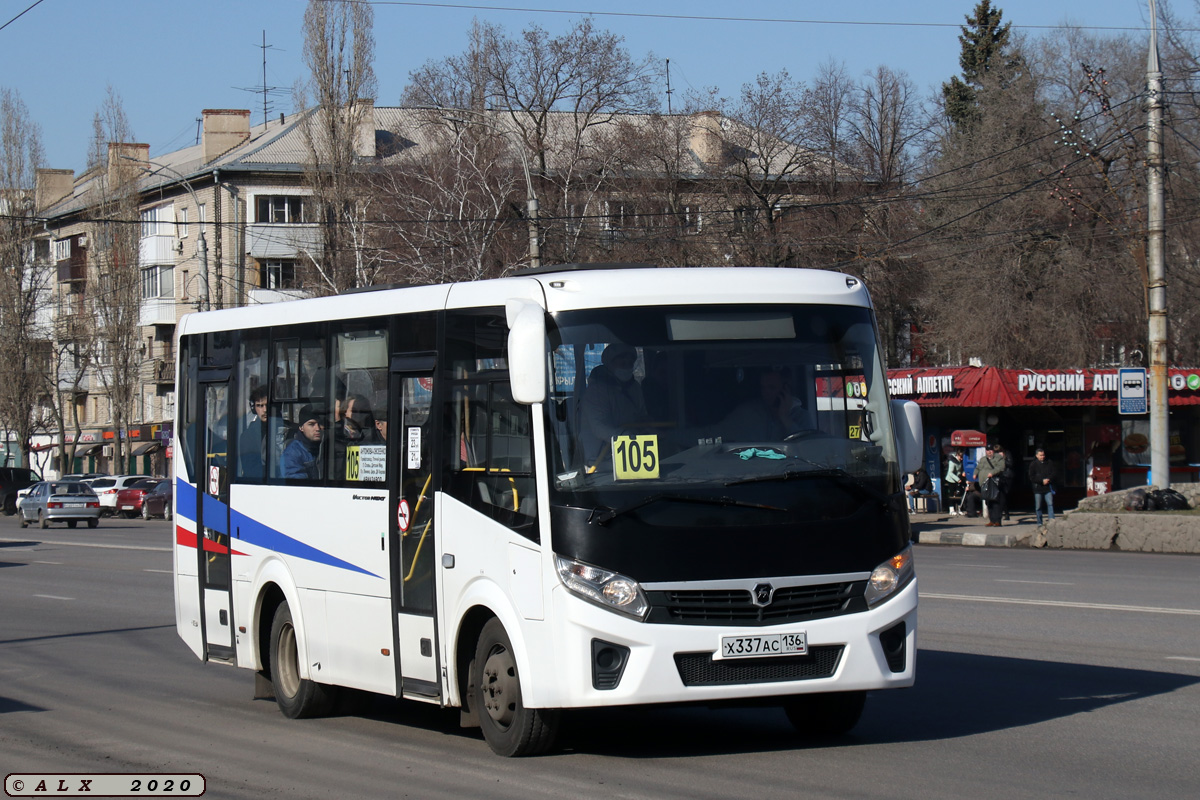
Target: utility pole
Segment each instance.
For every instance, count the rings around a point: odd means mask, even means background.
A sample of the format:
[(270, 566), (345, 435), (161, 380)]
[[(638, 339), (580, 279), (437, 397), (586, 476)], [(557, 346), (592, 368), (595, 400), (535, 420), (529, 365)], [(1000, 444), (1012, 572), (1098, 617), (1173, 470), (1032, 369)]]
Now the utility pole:
[(1170, 487), (1169, 461), (1167, 345), (1167, 325), (1164, 238), (1164, 165), (1162, 147), (1162, 121), (1163, 109), (1162, 76), (1158, 59), (1156, 5), (1155, 0), (1149, 0), (1151, 23), (1150, 48), (1147, 67), (1147, 186), (1148, 190), (1147, 215), (1147, 263), (1150, 366), (1149, 385), (1151, 473), (1153, 483), (1163, 489)]

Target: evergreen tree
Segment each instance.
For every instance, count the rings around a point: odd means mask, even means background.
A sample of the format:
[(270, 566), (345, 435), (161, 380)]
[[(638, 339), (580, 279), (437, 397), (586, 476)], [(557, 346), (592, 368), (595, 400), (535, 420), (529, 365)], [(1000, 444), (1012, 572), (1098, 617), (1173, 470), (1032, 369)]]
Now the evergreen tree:
[(959, 39), (961, 47), (960, 62), (962, 77), (954, 76), (942, 86), (946, 114), (955, 127), (960, 130), (968, 128), (979, 119), (977, 93), (983, 83), (984, 78), (993, 66), (1002, 63), (1009, 42), (1011, 23), (1001, 23), (1002, 9), (992, 6), (990, 0), (980, 0), (972, 15), (966, 16), (967, 25), (962, 27)]

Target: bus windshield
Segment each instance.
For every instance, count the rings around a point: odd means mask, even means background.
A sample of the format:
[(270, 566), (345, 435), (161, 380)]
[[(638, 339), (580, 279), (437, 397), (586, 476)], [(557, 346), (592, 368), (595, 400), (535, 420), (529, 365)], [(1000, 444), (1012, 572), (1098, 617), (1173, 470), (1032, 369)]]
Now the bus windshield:
[(883, 501), (900, 488), (882, 367), (870, 308), (833, 305), (615, 307), (554, 314), (548, 328), (551, 376), (547, 407), (549, 445), (553, 462), (552, 503), (593, 509), (594, 523), (629, 513), (654, 518), (649, 508), (667, 501), (707, 507), (691, 515), (720, 525), (720, 506), (744, 521), (753, 514), (769, 525), (781, 511), (789, 522), (849, 516), (873, 497)]

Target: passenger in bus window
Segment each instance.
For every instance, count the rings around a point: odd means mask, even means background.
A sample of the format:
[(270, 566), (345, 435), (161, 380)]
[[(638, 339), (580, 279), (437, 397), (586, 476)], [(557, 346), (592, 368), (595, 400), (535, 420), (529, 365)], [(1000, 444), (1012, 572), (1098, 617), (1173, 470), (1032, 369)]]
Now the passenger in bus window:
[(758, 375), (758, 390), (756, 395), (736, 406), (718, 426), (724, 441), (780, 441), (793, 434), (812, 427), (807, 422), (804, 408), (801, 402), (793, 396), (783, 373), (774, 369), (765, 369)]
[(310, 404), (303, 407), (297, 419), (300, 428), (284, 450), (282, 457), (283, 477), (288, 478), (300, 478), (317, 479), (323, 476), (322, 463), (320, 457), (324, 428), (324, 411), (316, 406)]
[(261, 478), (264, 474), (267, 453), (268, 409), (268, 391), (264, 385), (251, 391), (250, 404), (253, 415), (252, 420), (239, 437), (239, 454), (240, 476), (246, 478)]
[(591, 371), (581, 402), (581, 415), (580, 432), (585, 464), (594, 465), (611, 441), (612, 437), (648, 421), (649, 417), (640, 385), (633, 375), (638, 353), (633, 346), (622, 343), (613, 343), (606, 347), (601, 358), (601, 363)]

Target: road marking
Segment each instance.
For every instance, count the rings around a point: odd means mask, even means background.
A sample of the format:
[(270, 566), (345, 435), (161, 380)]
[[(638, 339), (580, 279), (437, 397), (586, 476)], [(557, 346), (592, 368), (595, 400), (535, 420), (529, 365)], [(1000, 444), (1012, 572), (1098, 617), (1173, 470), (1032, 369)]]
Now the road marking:
[(1005, 579), (995, 579), (995, 582), (1015, 583), (1028, 584), (1049, 585), (1072, 586), (1076, 584), (1067, 582), (1035, 581), (1029, 580)]
[(1062, 601), (996, 597), (927, 593), (921, 592), (918, 596), (922, 599), (940, 599), (1009, 604), (1062, 607), (1084, 609), (1125, 611), (1145, 613), (1156, 613), (1200, 616), (1200, 609), (1187, 609), (1160, 607), (1150, 607)]
[(62, 565), (62, 562), (47, 561), (41, 560), (36, 560), (31, 563), (50, 565)]
[(173, 570), (151, 569), (144, 569), (143, 571), (154, 573), (170, 574), (174, 574)]
[(1165, 660), (1174, 660), (1192, 662), (1200, 662), (1200, 657), (1189, 657), (1167, 656)]
[(944, 566), (956, 566), (972, 568), (991, 569), (999, 569), (1003, 570), (1008, 568), (1007, 566), (997, 565), (984, 565), (978, 564), (958, 563), (950, 562)]
[(60, 600), (69, 601), (73, 601), (75, 598), (58, 596), (43, 594), (36, 594), (32, 596), (40, 598)]
[[(161, 552), (172, 552), (172, 548), (168, 547), (157, 547), (133, 545), (104, 544), (96, 543), (74, 542), (45, 540), (40, 540), (39, 544), (43, 545), (87, 547), (105, 549), (132, 550), (154, 551)], [(19, 541), (27, 541), (0, 538), (0, 542)]]

